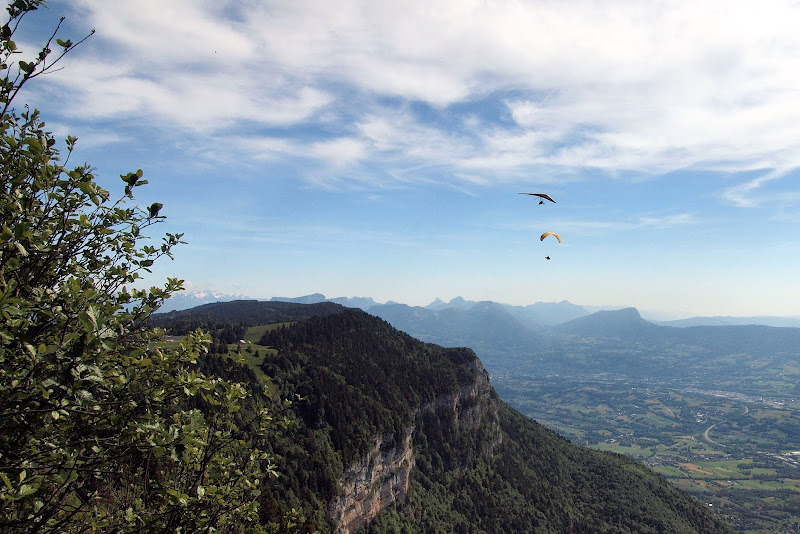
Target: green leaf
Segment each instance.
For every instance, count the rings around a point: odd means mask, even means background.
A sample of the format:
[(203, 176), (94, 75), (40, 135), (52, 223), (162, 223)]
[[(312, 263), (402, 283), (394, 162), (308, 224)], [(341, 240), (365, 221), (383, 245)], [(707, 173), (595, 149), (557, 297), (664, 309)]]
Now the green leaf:
[(35, 68), (35, 64), (36, 63), (23, 61), (19, 61), (19, 67), (21, 71), (27, 74), (31, 74)]
[(97, 329), (97, 323), (94, 308), (90, 306), (87, 310), (80, 312), (78, 316), (80, 321), (84, 326), (88, 330), (93, 331)]
[(23, 484), (19, 489), (15, 498), (18, 499), (24, 498), (37, 492), (38, 488), (34, 486), (27, 484)]
[(163, 206), (163, 204), (156, 202), (151, 205), (148, 209), (149, 214), (149, 218), (153, 218), (156, 217)]

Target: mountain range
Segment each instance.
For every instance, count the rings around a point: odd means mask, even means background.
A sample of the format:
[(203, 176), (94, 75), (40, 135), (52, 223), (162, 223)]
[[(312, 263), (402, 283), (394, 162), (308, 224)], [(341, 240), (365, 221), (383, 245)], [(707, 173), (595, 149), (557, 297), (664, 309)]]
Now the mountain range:
[[(631, 377), (649, 373), (670, 374), (678, 377), (700, 359), (707, 359), (729, 354), (746, 353), (751, 357), (774, 357), (797, 351), (800, 346), (800, 328), (757, 325), (688, 326), (682, 327), (660, 325), (643, 319), (637, 309), (603, 310), (550, 326), (531, 321), (525, 322), (502, 305), (485, 302), (466, 310), (449, 308), (439, 311), (401, 305), (371, 307), (369, 313), (379, 316), (397, 328), (425, 341), (446, 346), (469, 346), (477, 352), (491, 372), (520, 370), (520, 365), (534, 366), (542, 372), (565, 373), (612, 371)], [(606, 354), (612, 355), (622, 349), (634, 349), (647, 357), (633, 361), (611, 357), (604, 359), (599, 355)], [(577, 352), (595, 354), (596, 361), (579, 363), (568, 356)], [(663, 357), (669, 353), (672, 363), (665, 369)]]
[[(530, 327), (550, 326), (588, 315), (597, 311), (610, 311), (626, 308), (617, 306), (612, 307), (582, 306), (564, 300), (559, 302), (537, 302), (524, 306), (495, 303), (504, 308), (516, 319)], [(778, 316), (760, 315), (758, 316), (700, 316), (668, 321), (650, 319), (654, 325), (684, 327), (697, 326), (758, 325), (781, 327), (800, 327), (800, 316)], [(226, 294), (210, 291), (180, 291), (167, 300), (159, 311), (164, 312), (184, 310), (204, 304), (237, 300), (263, 300), (241, 295)], [(389, 306), (401, 304), (393, 301), (379, 303), (371, 297), (343, 297), (327, 298), (322, 292), (296, 297), (271, 297), (270, 301), (290, 302), (306, 304), (314, 304), (322, 302), (332, 302), (350, 308), (357, 308), (368, 312), (375, 306)], [(465, 299), (459, 296), (447, 302), (437, 298), (425, 307), (413, 307), (436, 311), (450, 309), (468, 311), (480, 302)], [(479, 301), (485, 303), (494, 301)]]

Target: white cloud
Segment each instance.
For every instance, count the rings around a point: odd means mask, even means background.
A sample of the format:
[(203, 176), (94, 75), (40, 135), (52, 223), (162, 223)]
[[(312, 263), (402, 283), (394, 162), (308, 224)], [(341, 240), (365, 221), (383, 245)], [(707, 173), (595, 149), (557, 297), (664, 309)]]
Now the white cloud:
[(259, 137), (232, 136), (227, 138), (217, 139), (216, 144), (224, 146), (222, 150), (227, 152), (230, 149), (240, 153), (247, 153), (249, 157), (258, 160), (266, 160), (277, 159), (283, 156), (295, 156), (301, 153), (302, 148), (295, 143), (287, 139), (263, 136)]
[(386, 157), (395, 157), (420, 162), (429, 162), (436, 165), (446, 164), (451, 165), (456, 164), (459, 159), (469, 154), (472, 148), (469, 142), (460, 138), (454, 133), (444, 129), (425, 124), (418, 120), (409, 112), (399, 112), (389, 109), (374, 108), (357, 126), (360, 135), (372, 145), (376, 151)]
[(78, 138), (76, 145), (78, 151), (88, 148), (94, 148), (108, 145), (112, 145), (128, 141), (129, 139), (118, 132), (111, 130), (96, 129), (84, 127), (78, 129), (72, 128), (62, 123), (56, 123), (47, 121), (47, 129), (54, 135), (57, 140), (62, 140), (69, 136), (73, 136)]
[[(258, 128), (305, 125), (310, 155), (338, 166), (355, 165), (369, 158), (392, 165), (386, 176), (401, 180), (415, 179), (412, 169), (441, 167), (443, 179), (480, 183), (518, 179), (536, 169), (542, 174), (589, 169), (659, 174), (683, 168), (732, 172), (797, 168), (800, 164), (800, 33), (796, 29), (800, 8), (790, 0), (749, 3), (668, 1), (649, 4), (631, 0), (549, 2), (454, 0), (396, 2), (388, 0), (249, 2), (197, 0), (107, 2), (99, 0), (79, 0), (83, 19), (100, 32), (70, 62), (69, 69), (47, 79), (69, 88), (73, 98), (71, 119), (125, 118), (193, 132), (236, 131), (240, 137), (258, 137)], [(754, 181), (729, 189), (723, 197), (739, 205), (748, 204), (737, 191), (753, 192), (762, 182)], [(508, 117), (479, 115), (497, 98), (504, 100)], [(282, 151), (298, 156), (292, 132), (270, 132), (270, 138), (285, 136)], [(407, 107), (416, 102), (428, 103), (433, 109), (428, 115)], [(332, 129), (339, 138), (330, 142)]]
[(68, 72), (56, 73), (53, 77), (66, 87), (73, 96), (71, 104), (63, 112), (73, 118), (107, 119), (132, 117), (141, 122), (156, 123), (169, 128), (180, 127), (188, 130), (212, 133), (242, 122), (259, 123), (269, 125), (285, 125), (303, 121), (331, 102), (332, 97), (314, 87), (269, 85), (261, 80), (234, 76), (225, 73), (177, 72), (157, 80), (140, 74), (131, 67), (127, 68), (90, 59), (73, 62)]
[(218, 2), (206, 0), (171, 0), (167, 2), (156, 0), (141, 0), (121, 2), (109, 2), (105, 0), (76, 0), (81, 19), (97, 30), (97, 38), (107, 43), (113, 43), (125, 49), (153, 67), (173, 67), (177, 65), (194, 64), (198, 65), (236, 63), (252, 59), (256, 53), (256, 44), (240, 25), (226, 16), (226, 10), (233, 2)]
[(340, 138), (311, 144), (310, 152), (313, 156), (329, 162), (338, 167), (357, 162), (363, 158), (365, 154), (365, 148), (364, 143), (359, 140), (351, 138)]

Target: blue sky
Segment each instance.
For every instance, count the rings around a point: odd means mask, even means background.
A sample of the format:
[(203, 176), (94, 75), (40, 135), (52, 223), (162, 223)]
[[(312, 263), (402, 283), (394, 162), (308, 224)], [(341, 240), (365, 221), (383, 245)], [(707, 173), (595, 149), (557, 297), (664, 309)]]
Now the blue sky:
[[(364, 296), (419, 305), (457, 296), (519, 304), (565, 300), (584, 305), (629, 305), (670, 315), (800, 315), (800, 58), (799, 7), (792, 2), (486, 1), (381, 1), (75, 0), (51, 3), (45, 13), (32, 15), (19, 44), (31, 52), (61, 14), (67, 17), (62, 36), (77, 39), (95, 27), (97, 33), (65, 59), (65, 69), (37, 80), (20, 98), (40, 109), (55, 135), (79, 137), (77, 159), (93, 163), (103, 186), (120, 192), (119, 175), (141, 167), (150, 183), (136, 198), (143, 204), (160, 201), (168, 221), (160, 230), (185, 233), (187, 243), (153, 273), (152, 284), (177, 275), (191, 288), (264, 298), (321, 292), (329, 297)], [(522, 191), (549, 193), (558, 203), (541, 205)], [(538, 239), (545, 230), (560, 233), (563, 244)]]

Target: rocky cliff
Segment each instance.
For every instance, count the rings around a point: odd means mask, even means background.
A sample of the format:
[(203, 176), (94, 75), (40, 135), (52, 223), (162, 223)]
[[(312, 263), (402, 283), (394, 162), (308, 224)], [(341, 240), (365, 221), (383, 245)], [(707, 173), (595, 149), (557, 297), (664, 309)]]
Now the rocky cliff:
[[(407, 427), (404, 437), (397, 443), (391, 443), (392, 436), (382, 436), (375, 439), (374, 447), (366, 457), (357, 462), (344, 472), (339, 482), (342, 493), (329, 506), (328, 517), (336, 527), (336, 532), (342, 534), (355, 533), (383, 510), (396, 503), (401, 504), (407, 500), (411, 472), (415, 465), (413, 441), (415, 425)], [(456, 393), (440, 396), (415, 410), (414, 419), (424, 414), (434, 413), (438, 417), (450, 419), (450, 424), (462, 432), (475, 428), (488, 418), (491, 424), (499, 427), (496, 410), (490, 402), (491, 388), (488, 375), (478, 359), (466, 364), (476, 374), (474, 383), (462, 388)], [(488, 452), (500, 442), (500, 431), (496, 442), (487, 444)]]
[(376, 439), (374, 448), (368, 456), (345, 471), (340, 480), (342, 495), (330, 504), (328, 514), (331, 521), (336, 526), (337, 532), (347, 534), (355, 532), (367, 523), (381, 511), (393, 504), (405, 502), (408, 493), (411, 470), (414, 466), (413, 448), (411, 442), (414, 427), (409, 427), (401, 443), (384, 450), (384, 438)]

